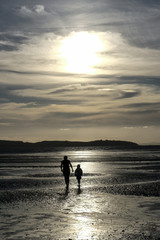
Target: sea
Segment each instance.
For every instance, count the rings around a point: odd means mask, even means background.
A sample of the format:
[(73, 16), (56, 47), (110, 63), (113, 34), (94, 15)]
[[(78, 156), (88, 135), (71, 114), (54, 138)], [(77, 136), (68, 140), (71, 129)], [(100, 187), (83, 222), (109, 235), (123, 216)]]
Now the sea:
[[(159, 239), (160, 233), (160, 225), (159, 221), (160, 213), (160, 205), (159, 201), (160, 193), (160, 151), (134, 150), (114, 150), (97, 147), (92, 148), (86, 147), (81, 148), (77, 147), (71, 148), (58, 148), (53, 152), (13, 154), (0, 154), (0, 239), (5, 240), (13, 239), (11, 240), (26, 239), (30, 240), (43, 239), (112, 239)], [(61, 160), (66, 156), (71, 162), (74, 170), (70, 175), (70, 186), (66, 191), (63, 175), (60, 168)], [(80, 188), (78, 187), (76, 178), (74, 172), (79, 163), (83, 171)]]

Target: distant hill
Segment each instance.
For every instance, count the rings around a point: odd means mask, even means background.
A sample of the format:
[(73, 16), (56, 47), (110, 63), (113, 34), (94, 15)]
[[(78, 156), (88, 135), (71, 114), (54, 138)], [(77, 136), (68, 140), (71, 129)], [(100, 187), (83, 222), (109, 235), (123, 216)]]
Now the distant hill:
[(74, 141), (45, 141), (34, 143), (19, 141), (14, 141), (0, 140), (0, 153), (25, 153), (32, 152), (30, 153), (37, 152), (49, 152), (54, 151), (59, 149), (57, 148), (74, 147), (101, 147), (111, 149), (121, 149), (125, 150), (140, 149), (144, 149), (148, 150), (152, 148), (153, 149), (160, 149), (160, 146), (141, 146), (133, 142), (126, 141), (108, 140), (98, 140), (86, 142)]

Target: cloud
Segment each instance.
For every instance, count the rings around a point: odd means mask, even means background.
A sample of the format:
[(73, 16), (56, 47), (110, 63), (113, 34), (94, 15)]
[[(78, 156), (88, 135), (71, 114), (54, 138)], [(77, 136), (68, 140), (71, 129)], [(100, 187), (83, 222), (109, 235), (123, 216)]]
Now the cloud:
[(62, 95), (55, 97), (55, 94), (49, 92), (52, 90), (50, 85), (44, 87), (44, 85), (33, 86), (33, 85), (29, 87), (26, 85), (10, 85), (0, 84), (0, 97), (1, 95), (0, 102), (3, 103), (21, 103), (28, 104), (24, 105), (24, 109), (27, 106), (27, 108), (32, 108), (44, 106), (48, 106), (52, 104), (59, 105), (75, 105), (83, 103), (85, 100), (79, 97), (74, 97), (74, 98), (70, 96), (69, 98)]
[(35, 35), (37, 34), (41, 34), (49, 32), (53, 32), (53, 31), (55, 27), (55, 31), (59, 31), (59, 26), (62, 33), (62, 31), (63, 26), (62, 21), (59, 16), (54, 10), (54, 4), (53, 2), (45, 1), (44, 5), (44, 1), (38, 0), (36, 5), (34, 2), (30, 1), (29, 2), (16, 0), (14, 1), (15, 2), (6, 0), (7, 1), (1, 1), (0, 15), (1, 15), (0, 21), (1, 27), (1, 31), (4, 32), (17, 32), (17, 30), (22, 33)]
[(2, 33), (1, 31), (0, 36), (0, 41), (6, 41), (8, 42), (21, 44), (25, 42), (24, 41), (28, 39), (28, 37), (25, 37), (27, 36), (20, 34), (22, 33), (12, 32), (14, 33), (10, 32), (11, 33), (4, 32)]
[(130, 127), (126, 126), (122, 128), (125, 128), (123, 129), (131, 130), (142, 129), (146, 129), (154, 127), (152, 126), (128, 126)]
[(152, 107), (159, 109), (160, 109), (160, 102), (145, 102), (139, 103), (140, 102), (136, 103), (133, 103), (124, 105), (124, 107), (131, 108), (136, 108), (134, 109), (140, 108), (144, 108), (142, 109), (149, 108), (154, 108)]
[(28, 16), (28, 18), (31, 14), (32, 16), (32, 10), (28, 9), (26, 6), (22, 6), (19, 11), (20, 15), (23, 16)]
[(2, 33), (1, 31), (0, 36), (0, 51), (17, 51), (19, 47), (19, 45), (23, 44), (28, 38), (25, 36), (19, 33)]
[(138, 76), (134, 75), (136, 76), (123, 76), (116, 78), (119, 79), (118, 83), (121, 84), (126, 84), (124, 83), (131, 84), (144, 85), (148, 86), (146, 85), (150, 86), (152, 85), (158, 87), (160, 86), (160, 77), (158, 76)]
[[(39, 103), (47, 104), (51, 101), (48, 101), (42, 97), (36, 96), (37, 95), (35, 93), (33, 98), (33, 96), (23, 96), (23, 92), (32, 91), (33, 91), (33, 86), (29, 88), (28, 86), (22, 85), (2, 84), (0, 84), (0, 89), (1, 103), (16, 103), (16, 104), (20, 103), (25, 104), (29, 103), (29, 104), (33, 102), (38, 104)], [(22, 105), (23, 107), (27, 105)], [(36, 93), (36, 89), (35, 92)], [(19, 94), (20, 93), (22, 94)]]
[[(66, 61), (62, 57), (59, 50), (62, 43), (65, 37), (57, 35), (53, 33), (48, 33), (35, 36), (31, 34), (27, 35), (23, 34), (16, 39), (14, 34), (14, 41), (17, 41), (21, 42), (15, 45), (19, 47), (18, 51), (12, 54), (10, 59), (14, 58), (14, 62), (12, 61), (2, 70), (6, 71), (9, 70), (21, 74), (34, 74), (38, 73), (43, 74), (62, 76), (66, 77), (72, 74), (66, 71)], [(159, 53), (151, 50), (146, 49), (142, 51), (138, 48), (130, 46), (128, 44), (122, 36), (122, 35), (118, 33), (108, 32), (91, 32), (87, 32), (87, 34), (94, 34), (101, 39), (104, 46), (104, 51), (99, 54), (100, 62), (102, 62), (93, 69), (94, 72), (104, 72), (104, 77), (106, 76), (105, 72), (113, 76), (118, 74), (127, 75), (132, 74), (132, 75), (139, 74), (141, 75), (145, 73), (147, 68), (148, 74), (156, 74), (157, 76), (159, 69), (157, 63), (160, 60)], [(70, 33), (68, 37), (71, 37), (74, 33)], [(19, 66), (24, 66), (20, 71)], [(102, 79), (103, 74), (98, 76)], [(94, 79), (97, 76), (93, 76)], [(80, 75), (85, 78), (85, 76)], [(14, 47), (15, 42), (13, 44)], [(53, 73), (53, 69), (55, 70)]]
[(109, 91), (112, 95), (102, 95), (104, 97), (91, 93), (97, 91), (98, 93), (99, 86), (95, 89), (94, 87), (90, 90), (84, 94), (83, 85), (81, 92), (77, 95), (78, 90), (74, 89), (72, 94), (66, 95), (62, 92), (57, 92), (56, 96), (50, 95), (50, 91), (52, 91), (49, 86), (43, 91), (43, 86), (35, 87), (30, 90), (27, 86), (11, 86), (0, 88), (1, 90), (2, 97), (7, 99), (1, 105), (1, 123), (10, 123), (10, 125), (30, 126), (41, 126), (49, 128), (51, 127), (58, 128), (89, 127), (121, 126), (148, 126), (152, 125), (159, 126), (159, 102), (151, 103), (149, 104), (136, 102), (141, 98), (136, 98), (134, 104), (131, 100), (131, 104), (125, 104), (125, 98), (113, 99), (113, 96), (116, 96), (121, 89), (115, 89), (115, 91)]
[(70, 129), (68, 128), (61, 128), (60, 131), (70, 131)]
[(2, 43), (4, 44), (0, 44), (0, 51), (15, 51), (19, 49), (17, 48), (19, 47), (8, 44)]
[(33, 11), (39, 14), (46, 14), (46, 13), (45, 9), (43, 5), (35, 5), (33, 9)]
[(82, 88), (81, 84), (71, 84), (73, 85), (68, 85), (58, 88), (57, 88), (50, 92), (50, 94), (56, 94), (68, 92), (72, 92), (76, 90), (80, 90)]
[(21, 17), (28, 17), (26, 18), (30, 17), (33, 17), (44, 16), (48, 14), (48, 12), (46, 11), (44, 6), (42, 5), (34, 5), (33, 8), (29, 8), (25, 6), (21, 6), (21, 7), (18, 11), (18, 12)]
[(88, 78), (93, 80), (95, 85), (107, 85), (105, 86), (112, 84), (124, 85), (126, 84), (131, 85), (135, 85), (135, 84), (139, 86), (139, 85), (144, 86), (150, 86), (150, 87), (154, 86), (158, 88), (159, 88), (160, 84), (160, 78), (159, 76), (143, 75), (124, 75), (120, 76), (115, 74), (112, 75), (108, 74), (96, 74), (93, 76), (85, 76)]
[[(129, 118), (130, 116), (130, 121), (128, 122), (128, 126), (132, 125), (131, 124), (131, 123), (135, 123), (131, 126), (138, 126), (136, 125), (145, 126), (153, 126), (151, 125), (159, 126), (159, 122), (158, 120), (160, 117), (160, 110), (159, 112), (160, 107), (160, 103), (159, 101), (155, 102), (153, 102), (152, 97), (150, 97), (147, 102), (143, 102), (141, 98), (139, 99), (142, 101), (133, 103), (133, 102), (129, 104), (123, 104), (118, 108), (121, 109), (124, 113), (124, 114), (128, 115)], [(154, 97), (153, 98), (154, 100)]]
[(102, 113), (99, 112), (99, 113), (95, 111), (96, 112), (89, 112), (79, 111), (78, 109), (74, 111), (59, 111), (55, 109), (55, 111), (46, 113), (44, 114), (39, 119), (38, 124), (43, 124), (41, 125), (49, 126), (53, 125), (56, 127), (63, 129), (64, 127), (68, 129), (73, 128), (75, 128), (79, 126), (87, 127), (92, 125), (96, 125), (95, 123), (99, 120), (97, 119), (101, 119), (101, 123), (103, 120), (101, 117)]
[(2, 122), (0, 122), (0, 126), (3, 126), (1, 127), (6, 126), (10, 126), (10, 123)]
[[(96, 11), (93, 7), (92, 14), (95, 19), (94, 25), (91, 25), (90, 28), (101, 31), (109, 31), (114, 32), (121, 33), (125, 40), (126, 40), (132, 45), (141, 48), (160, 49), (160, 41), (159, 26), (158, 21), (159, 23), (160, 7), (160, 2), (156, 0), (150, 1), (137, 1), (139, 0), (132, 1), (126, 0), (116, 1), (118, 0), (113, 1), (109, 0), (110, 1), (101, 1), (98, 8), (100, 10)], [(94, 18), (93, 21), (94, 23)], [(97, 24), (96, 22), (97, 19)]]
[(121, 91), (120, 92), (120, 96), (117, 97), (118, 99), (129, 98), (135, 97), (140, 95), (141, 93), (141, 91), (137, 90), (139, 91), (131, 90), (123, 90)]
[(73, 73), (60, 72), (56, 71), (58, 72), (52, 71), (28, 71), (30, 70), (26, 71), (22, 71), (9, 69), (2, 68), (4, 69), (0, 69), (0, 72), (3, 73), (11, 73), (19, 75), (35, 75), (39, 76), (37, 75), (50, 76), (65, 77), (73, 77), (75, 76), (84, 78), (82, 77), (85, 75)]

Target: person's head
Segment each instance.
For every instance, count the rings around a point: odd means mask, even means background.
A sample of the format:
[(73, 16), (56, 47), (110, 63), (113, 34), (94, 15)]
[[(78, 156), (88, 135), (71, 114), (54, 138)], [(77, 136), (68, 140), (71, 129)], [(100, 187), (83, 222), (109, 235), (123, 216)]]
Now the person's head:
[(67, 156), (64, 156), (64, 160), (67, 160)]
[(80, 168), (80, 164), (79, 165), (78, 163), (77, 168)]

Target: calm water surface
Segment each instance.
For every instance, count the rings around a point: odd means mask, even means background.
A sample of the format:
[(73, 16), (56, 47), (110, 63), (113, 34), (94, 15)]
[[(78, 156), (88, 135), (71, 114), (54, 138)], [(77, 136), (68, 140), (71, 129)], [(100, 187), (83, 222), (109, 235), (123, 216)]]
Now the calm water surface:
[[(149, 181), (159, 179), (158, 177), (160, 164), (160, 152), (156, 151), (149, 152), (147, 151), (112, 151), (96, 149), (98, 150), (92, 150), (85, 148), (81, 149), (77, 148), (71, 148), (67, 149), (63, 149), (58, 151), (46, 153), (22, 154), (12, 154), (0, 155), (0, 189), (19, 188), (29, 188), (36, 187), (52, 186), (52, 187), (56, 186), (63, 187), (63, 177), (60, 168), (60, 164), (63, 157), (66, 154), (71, 161), (75, 171), (77, 164), (81, 164), (84, 173), (83, 180), (83, 187), (87, 187), (89, 185), (99, 185), (100, 188), (104, 184), (111, 183), (115, 183), (115, 181), (122, 183), (134, 181)], [(74, 185), (75, 181), (74, 173), (71, 173), (71, 184)]]

